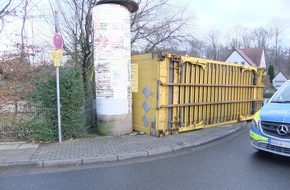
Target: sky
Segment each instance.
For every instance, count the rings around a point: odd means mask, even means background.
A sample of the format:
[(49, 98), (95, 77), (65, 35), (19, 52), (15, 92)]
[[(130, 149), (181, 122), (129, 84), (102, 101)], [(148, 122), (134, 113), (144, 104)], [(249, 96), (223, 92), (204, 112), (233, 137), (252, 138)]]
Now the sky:
[[(212, 30), (217, 30), (222, 34), (226, 35), (229, 31), (229, 30), (235, 26), (240, 25), (250, 28), (256, 28), (261, 27), (266, 28), (275, 24), (284, 23), (284, 28), (281, 34), (284, 44), (290, 45), (290, 0), (177, 0), (168, 0), (172, 2), (173, 7), (188, 7), (188, 11), (196, 16), (194, 23), (194, 33), (201, 39), (206, 36), (207, 33)], [(49, 27), (44, 27), (44, 21), (41, 26), (37, 20), (41, 18), (34, 17), (29, 19), (27, 25), (27, 30), (35, 32), (35, 41), (45, 41), (42, 39), (47, 39), (51, 40), (53, 35)], [(19, 28), (14, 30), (18, 31), (18, 36), (14, 34), (10, 30), (16, 26), (21, 26), (21, 22), (10, 22), (6, 28), (10, 32), (3, 31), (0, 36), (1, 43), (0, 46), (0, 52), (7, 49), (7, 44), (11, 44), (16, 39), (20, 39), (19, 32)], [(49, 49), (53, 48), (52, 42), (50, 41), (45, 46)], [(49, 9), (49, 5), (37, 8), (40, 10), (44, 8)], [(43, 31), (48, 31), (47, 35), (43, 35)], [(44, 3), (47, 1), (41, 1)], [(276, 19), (276, 22), (272, 21)], [(42, 43), (38, 45), (44, 45)]]
[[(24, 34), (26, 38), (25, 37), (24, 43), (29, 44), (33, 44), (40, 47), (46, 51), (42, 54), (40, 56), (46, 59), (51, 57), (50, 51), (53, 50), (53, 40), (52, 42), (54, 32), (50, 30), (55, 27), (48, 25), (46, 21), (48, 16), (43, 14), (44, 11), (51, 11), (47, 0), (39, 0), (36, 2), (40, 2), (38, 6), (37, 4), (32, 10), (29, 6), (29, 15), (26, 21), (25, 27), (26, 26)], [(22, 20), (18, 18), (23, 14), (18, 12), (19, 17), (5, 17), (4, 29), (0, 34), (0, 56), (5, 52), (11, 52), (15, 53), (16, 50), (14, 46), (15, 42), (21, 43), (21, 38), (20, 33), (22, 24)], [(47, 56), (45, 55), (49, 52)]]
[(183, 0), (177, 2), (182, 3), (187, 3), (190, 8), (190, 11), (194, 12), (197, 19), (197, 27), (198, 33), (205, 33), (211, 30), (218, 30), (224, 32), (235, 26), (240, 25), (250, 28), (256, 28), (261, 27), (265, 28), (274, 24), (284, 23), (283, 36), (287, 36), (287, 39), (290, 40), (290, 0)]

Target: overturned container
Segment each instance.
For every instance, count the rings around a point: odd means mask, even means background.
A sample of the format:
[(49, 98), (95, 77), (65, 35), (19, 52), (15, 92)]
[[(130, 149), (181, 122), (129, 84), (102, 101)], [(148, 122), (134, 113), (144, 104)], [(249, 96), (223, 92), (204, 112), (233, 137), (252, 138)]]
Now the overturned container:
[(132, 80), (133, 102), (133, 129), (139, 131), (156, 136), (161, 136), (203, 128), (218, 126), (252, 119), (254, 113), (263, 106), (263, 78), (264, 68), (259, 68), (223, 62), (163, 53), (155, 54), (145, 54), (132, 56)]

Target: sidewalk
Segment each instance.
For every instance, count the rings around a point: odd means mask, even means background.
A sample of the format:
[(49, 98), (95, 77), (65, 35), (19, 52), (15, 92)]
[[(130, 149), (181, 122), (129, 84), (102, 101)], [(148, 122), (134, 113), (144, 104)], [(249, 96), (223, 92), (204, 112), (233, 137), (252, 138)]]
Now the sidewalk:
[(61, 143), (33, 144), (23, 143), (25, 142), (9, 143), (0, 143), (0, 168), (14, 166), (28, 166), (45, 167), (71, 164), (72, 165), (78, 165), (102, 162), (116, 161), (140, 157), (147, 157), (160, 154), (168, 153), (172, 153), (181, 149), (189, 148), (204, 144), (221, 138), (236, 132), (241, 128), (246, 126), (245, 122), (235, 124), (209, 128), (157, 138), (149, 135), (126, 135), (118, 137), (98, 137), (87, 139), (68, 140)]

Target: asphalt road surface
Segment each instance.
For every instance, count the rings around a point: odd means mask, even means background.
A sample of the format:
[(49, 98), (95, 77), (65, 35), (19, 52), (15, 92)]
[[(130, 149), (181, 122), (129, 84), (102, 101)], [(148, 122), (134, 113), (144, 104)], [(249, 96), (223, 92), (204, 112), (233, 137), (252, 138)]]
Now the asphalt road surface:
[(181, 151), (152, 158), (145, 158), (121, 162), (77, 167), (47, 168), (14, 168), (0, 172), (0, 190), (26, 190), (30, 189), (35, 190), (55, 190), (59, 189), (68, 190), (94, 190), (98, 189), (103, 190), (111, 189), (126, 190), (184, 190), (228, 190), (282, 190), (290, 189), (290, 158), (257, 152), (250, 146), (247, 127), (237, 133), (218, 141), (196, 148)]

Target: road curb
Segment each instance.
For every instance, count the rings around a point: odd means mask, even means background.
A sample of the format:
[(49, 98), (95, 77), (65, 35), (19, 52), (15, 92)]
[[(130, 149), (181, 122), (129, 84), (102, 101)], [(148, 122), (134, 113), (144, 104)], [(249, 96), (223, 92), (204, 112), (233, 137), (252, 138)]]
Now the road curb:
[(22, 167), (20, 166), (30, 167), (28, 166), (35, 167), (43, 167), (43, 162), (41, 161), (23, 161), (19, 162), (8, 162), (2, 163), (0, 164), (0, 168), (16, 167)]
[(82, 159), (69, 159), (65, 160), (44, 160), (43, 163), (43, 167), (59, 166), (66, 165), (82, 165), (83, 163), (82, 164)]
[(143, 157), (147, 157), (148, 155), (149, 154), (145, 151), (141, 151), (137, 152), (125, 153), (119, 154), (117, 155), (118, 161), (130, 159), (134, 158)]
[(163, 148), (154, 149), (146, 150), (148, 155), (148, 156), (152, 156), (157, 155), (168, 153), (172, 153), (174, 152), (173, 148), (167, 147), (161, 147)]
[(240, 129), (241, 131), (241, 127), (239, 125), (239, 127), (228, 132), (224, 134), (211, 139), (210, 140), (201, 142), (193, 143), (193, 147), (196, 147), (204, 145), (212, 142), (215, 141), (219, 140), (226, 137), (239, 131)]
[(98, 163), (105, 162), (109, 162), (118, 161), (118, 159), (117, 155), (109, 155), (107, 156), (100, 156), (92, 158), (83, 158), (82, 161), (83, 165), (88, 164)]
[(0, 168), (17, 167), (17, 166), (21, 167), (25, 166), (30, 167), (41, 167), (43, 168), (48, 167), (65, 166), (72, 165), (79, 166), (77, 165), (95, 164), (105, 162), (116, 162), (125, 160), (138, 158), (155, 156), (164, 154), (173, 153), (177, 151), (200, 146), (213, 142), (226, 137), (232, 134), (237, 132), (242, 129), (242, 125), (240, 125), (236, 128), (231, 130), (212, 138), (207, 138), (206, 140), (202, 140), (198, 142), (189, 143), (187, 142), (183, 142), (177, 145), (171, 146), (166, 147), (166, 146), (155, 148), (142, 150), (142, 151), (131, 152), (127, 152), (116, 154), (106, 155), (93, 157), (79, 158), (64, 159), (56, 160), (58, 159), (52, 160), (35, 160), (15, 162), (8, 162), (0, 163)]

